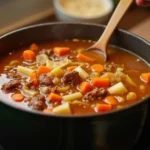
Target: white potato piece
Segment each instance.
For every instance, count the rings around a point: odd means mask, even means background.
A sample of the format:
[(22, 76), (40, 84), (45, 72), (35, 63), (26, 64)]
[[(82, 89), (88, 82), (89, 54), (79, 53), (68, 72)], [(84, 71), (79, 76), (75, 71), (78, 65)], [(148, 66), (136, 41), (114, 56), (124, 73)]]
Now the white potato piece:
[(82, 98), (82, 96), (83, 96), (81, 92), (78, 92), (68, 95), (63, 96), (63, 100), (66, 101), (71, 101)]
[(119, 95), (127, 93), (129, 91), (127, 89), (122, 82), (120, 82), (116, 84), (107, 89), (110, 94), (119, 94)]
[(52, 112), (53, 110), (53, 113), (58, 114), (71, 114), (71, 110), (70, 105), (67, 101), (67, 103), (65, 103), (54, 108), (53, 108)]
[(89, 77), (89, 74), (83, 69), (79, 66), (80, 67), (75, 68), (75, 72), (76, 70), (78, 72), (80, 77), (85, 80), (85, 79)]
[(58, 68), (53, 69), (50, 73), (51, 76), (55, 76), (60, 77), (64, 74), (64, 72), (61, 68), (57, 67)]
[(45, 54), (39, 54), (41, 55), (37, 55), (36, 58), (36, 63), (40, 64), (41, 65), (46, 64), (46, 61), (49, 60), (48, 56)]

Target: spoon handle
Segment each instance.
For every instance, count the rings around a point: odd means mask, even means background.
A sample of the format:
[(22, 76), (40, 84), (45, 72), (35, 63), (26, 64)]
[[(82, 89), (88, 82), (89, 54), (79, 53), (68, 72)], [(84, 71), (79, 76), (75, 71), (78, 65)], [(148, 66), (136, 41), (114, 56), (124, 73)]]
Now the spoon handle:
[(107, 46), (108, 43), (110, 38), (117, 26), (119, 22), (130, 6), (134, 0), (120, 0), (120, 1), (110, 20), (108, 23), (108, 24), (105, 30), (98, 41), (91, 47), (96, 48), (103, 50), (102, 51), (106, 52)]

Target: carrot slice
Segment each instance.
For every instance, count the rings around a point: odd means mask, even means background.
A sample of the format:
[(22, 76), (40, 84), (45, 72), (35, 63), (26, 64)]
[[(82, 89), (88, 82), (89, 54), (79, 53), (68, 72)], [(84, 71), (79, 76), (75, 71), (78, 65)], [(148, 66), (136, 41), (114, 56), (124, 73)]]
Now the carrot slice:
[(45, 66), (39, 66), (37, 72), (38, 77), (40, 74), (47, 73), (51, 71), (51, 69)]
[(57, 55), (62, 56), (68, 54), (70, 52), (70, 48), (68, 47), (54, 47), (53, 49), (54, 53), (59, 54)]
[(13, 94), (12, 97), (13, 100), (17, 102), (19, 102), (23, 101), (24, 97), (22, 94)]
[(108, 96), (104, 99), (104, 103), (105, 102), (111, 105), (117, 105), (118, 103), (116, 99), (112, 96)]
[(35, 53), (31, 50), (26, 50), (23, 52), (23, 56), (24, 60), (30, 61), (34, 61), (35, 59)]
[(95, 59), (91, 58), (80, 53), (78, 53), (77, 58), (82, 61), (91, 62), (95, 62)]
[(145, 83), (150, 83), (150, 73), (142, 73), (140, 77), (142, 81), (147, 82)]
[(45, 113), (52, 113), (52, 109), (49, 109), (47, 108), (42, 111)]
[(71, 67), (67, 67), (67, 71), (71, 71), (75, 69), (77, 66), (69, 66)]
[(61, 102), (62, 98), (61, 96), (55, 93), (50, 93), (48, 97), (48, 99), (52, 102)]
[(113, 107), (109, 104), (97, 104), (96, 107), (96, 111), (99, 112), (106, 112), (111, 110), (112, 108)]
[(30, 81), (33, 81), (33, 85), (36, 86), (38, 86), (38, 81), (36, 73), (31, 73), (30, 77)]
[(87, 82), (82, 82), (79, 87), (81, 91), (81, 92), (85, 93), (91, 91), (93, 89), (91, 84)]
[(31, 43), (30, 50), (34, 51), (38, 51), (39, 49), (38, 45), (34, 43), (32, 45)]
[(104, 66), (100, 64), (95, 64), (91, 66), (92, 70), (93, 70), (97, 72), (99, 72), (99, 73), (104, 71)]
[(108, 87), (110, 85), (110, 81), (109, 78), (105, 78), (97, 77), (93, 79), (92, 84), (97, 87)]

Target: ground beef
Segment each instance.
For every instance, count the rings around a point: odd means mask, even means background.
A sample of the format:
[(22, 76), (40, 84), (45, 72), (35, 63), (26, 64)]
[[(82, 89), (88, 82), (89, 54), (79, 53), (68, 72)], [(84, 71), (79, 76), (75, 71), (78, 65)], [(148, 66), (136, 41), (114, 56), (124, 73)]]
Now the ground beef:
[(104, 65), (104, 69), (107, 71), (111, 71), (116, 70), (117, 67), (119, 67), (119, 65), (114, 63), (115, 62), (110, 62), (112, 63), (107, 63)]
[(15, 88), (21, 88), (20, 85), (21, 85), (21, 81), (19, 80), (13, 80), (9, 81), (9, 82), (4, 84), (2, 88), (2, 89), (6, 91), (9, 90), (13, 90)]
[(41, 85), (52, 86), (53, 85), (52, 78), (45, 74), (41, 74), (38, 79), (39, 81), (40, 86)]
[(7, 74), (7, 78), (19, 78), (20, 77), (21, 79), (21, 76), (15, 72), (8, 72)]
[(32, 109), (37, 110), (43, 110), (46, 106), (45, 101), (45, 97), (42, 95), (39, 95), (32, 97), (33, 98), (29, 101), (28, 106), (30, 106), (32, 107)]
[(54, 93), (59, 93), (57, 89), (59, 88), (57, 87), (51, 87), (53, 88), (49, 88), (50, 94), (51, 92)]
[(106, 91), (104, 88), (96, 88), (91, 91), (85, 94), (83, 98), (84, 101), (89, 101), (98, 100), (102, 98), (104, 95), (105, 97)]
[(61, 57), (55, 54), (54, 54), (49, 58), (53, 61), (60, 61), (64, 59), (64, 57)]
[(26, 85), (29, 89), (36, 90), (37, 90), (37, 86), (35, 86), (33, 85), (33, 81), (31, 81), (26, 84)]
[(52, 49), (44, 49), (38, 53), (41, 54), (45, 54), (49, 56), (51, 56), (53, 53)]
[(76, 58), (73, 56), (68, 55), (67, 58), (71, 60), (74, 60)]
[(74, 71), (69, 71), (71, 72), (66, 72), (64, 75), (63, 80), (62, 80), (64, 84), (72, 84), (70, 85), (75, 86), (79, 84), (80, 82), (80, 77), (78, 72)]

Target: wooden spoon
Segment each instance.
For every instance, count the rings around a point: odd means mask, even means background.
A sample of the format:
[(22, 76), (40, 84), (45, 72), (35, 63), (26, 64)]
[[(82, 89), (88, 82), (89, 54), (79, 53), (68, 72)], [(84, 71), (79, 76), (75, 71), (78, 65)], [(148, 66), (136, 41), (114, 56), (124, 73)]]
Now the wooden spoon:
[(108, 43), (111, 37), (111, 36), (116, 28), (119, 22), (122, 18), (123, 16), (126, 12), (134, 0), (120, 0), (120, 1), (110, 20), (107, 25), (103, 33), (97, 42), (89, 48), (86, 50), (97, 50), (102, 52), (100, 53), (102, 53), (104, 57), (104, 61), (108, 60), (107, 59), (107, 49)]

